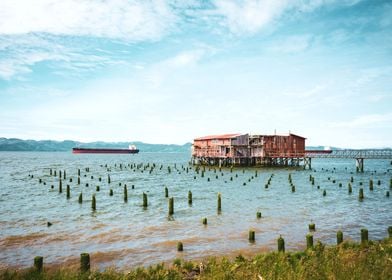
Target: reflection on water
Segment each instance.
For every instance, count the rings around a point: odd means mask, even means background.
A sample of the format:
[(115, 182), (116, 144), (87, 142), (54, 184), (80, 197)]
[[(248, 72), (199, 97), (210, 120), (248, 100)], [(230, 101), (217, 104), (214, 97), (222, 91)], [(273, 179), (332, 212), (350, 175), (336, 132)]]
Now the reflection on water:
[[(316, 225), (315, 239), (332, 245), (335, 241), (336, 231), (343, 230), (345, 239), (359, 240), (360, 227), (368, 227), (370, 239), (380, 239), (387, 236), (386, 228), (392, 224), (392, 199), (385, 196), (392, 175), (390, 161), (365, 161), (365, 174), (356, 174), (354, 160), (313, 160), (314, 170), (276, 168), (246, 169), (206, 169), (204, 176), (188, 165), (189, 154), (143, 153), (136, 155), (74, 155), (70, 153), (26, 153), (0, 152), (0, 266), (30, 266), (35, 255), (43, 255), (47, 264), (66, 263), (75, 264), (81, 252), (91, 252), (93, 265), (102, 268), (108, 266), (130, 267), (170, 261), (177, 257), (199, 259), (211, 255), (234, 255), (240, 253), (247, 255), (276, 249), (276, 240), (279, 235), (284, 236), (287, 250), (301, 249), (305, 247), (305, 236), (308, 231), (308, 225), (312, 220)], [(169, 197), (174, 197), (174, 217), (168, 220), (168, 201), (164, 191), (165, 185), (169, 191)], [(63, 193), (58, 192), (58, 173), (66, 169), (67, 179), (62, 181)], [(255, 229), (257, 241), (253, 244), (248, 242), (248, 229)], [(222, 214), (217, 213), (217, 193), (222, 193)], [(178, 253), (175, 246), (179, 240), (184, 243), (184, 253)], [(94, 213), (91, 208), (92, 193), (96, 195), (97, 209)], [(359, 187), (364, 187), (365, 197), (363, 202), (358, 201)], [(144, 210), (142, 196), (143, 192), (148, 195), (148, 207)], [(354, 179), (352, 194), (348, 194), (348, 185), (352, 175)], [(193, 192), (193, 204), (188, 206), (188, 190)], [(288, 179), (289, 172), (296, 189), (292, 192)], [(70, 185), (71, 199), (66, 199), (66, 185)], [(369, 191), (369, 178), (374, 180), (374, 191)], [(128, 190), (128, 201), (124, 202), (124, 183)], [(81, 185), (77, 184), (78, 167), (81, 171)], [(49, 176), (50, 168), (57, 171), (57, 177)], [(83, 204), (78, 204), (78, 195), (83, 192)], [(264, 186), (273, 173), (269, 189)], [(309, 175), (316, 177), (314, 186), (309, 180)], [(205, 227), (201, 221), (206, 216), (209, 224)], [(255, 218), (258, 211), (262, 212), (262, 219)], [(135, 163), (140, 168), (131, 168)], [(108, 195), (111, 188), (114, 196)], [(328, 195), (321, 195), (325, 189)], [(100, 191), (96, 191), (96, 186), (100, 186)], [(48, 220), (53, 226), (47, 226)], [(151, 171), (154, 162), (156, 167)], [(39, 179), (46, 183), (39, 183)], [(108, 174), (111, 180), (109, 185)]]

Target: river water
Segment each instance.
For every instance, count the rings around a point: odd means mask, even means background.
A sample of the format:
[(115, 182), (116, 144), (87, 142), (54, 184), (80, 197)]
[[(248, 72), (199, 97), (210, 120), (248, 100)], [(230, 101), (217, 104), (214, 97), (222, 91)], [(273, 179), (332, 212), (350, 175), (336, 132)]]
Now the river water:
[[(278, 168), (221, 169), (206, 169), (204, 175), (188, 165), (191, 155), (180, 153), (142, 153), (135, 155), (75, 155), (70, 153), (24, 152), (0, 152), (0, 267), (26, 267), (32, 265), (33, 256), (42, 255), (46, 265), (77, 263), (80, 253), (89, 251), (93, 267), (101, 269), (110, 266), (125, 268), (171, 261), (176, 258), (199, 260), (209, 256), (234, 256), (240, 253), (246, 256), (277, 249), (276, 240), (281, 234), (285, 241), (287, 250), (305, 249), (305, 236), (308, 232), (308, 224), (312, 222), (316, 224), (314, 239), (329, 244), (335, 244), (337, 230), (343, 230), (344, 239), (360, 240), (360, 228), (366, 227), (369, 231), (369, 238), (375, 240), (387, 237), (387, 227), (392, 225), (392, 198), (386, 197), (392, 175), (392, 166), (389, 160), (365, 160), (365, 173), (355, 173), (355, 160), (334, 160), (326, 159), (312, 160), (313, 170)], [(168, 218), (168, 199), (163, 191), (166, 185), (170, 197), (174, 197), (174, 216)], [(63, 193), (58, 192), (60, 170), (66, 172), (66, 179), (62, 181)], [(256, 243), (248, 242), (248, 229), (254, 229), (256, 233)], [(222, 213), (217, 213), (217, 193), (222, 196)], [(148, 208), (142, 208), (142, 193), (148, 194)], [(364, 188), (365, 199), (360, 203), (358, 196), (360, 186)], [(184, 243), (184, 252), (179, 253), (176, 248), (178, 240)], [(124, 202), (123, 188), (126, 183), (128, 191), (128, 201)], [(92, 211), (91, 202), (93, 193), (96, 197), (96, 211)], [(288, 178), (290, 173), (296, 189), (293, 193)], [(193, 205), (188, 204), (188, 190), (193, 194)], [(352, 194), (348, 194), (348, 186), (353, 176)], [(70, 186), (71, 193), (70, 198), (66, 198), (66, 185)], [(369, 190), (369, 179), (374, 180), (374, 191)], [(272, 174), (271, 184), (267, 190), (265, 184)], [(83, 193), (83, 204), (78, 203), (79, 193)], [(314, 186), (309, 180), (309, 175), (316, 177)], [(80, 185), (77, 184), (78, 170), (81, 170)], [(209, 225), (204, 226), (201, 221), (206, 216)], [(57, 171), (57, 176), (50, 176), (50, 169)], [(258, 211), (262, 213), (262, 219), (255, 218)], [(136, 164), (143, 167), (130, 168)], [(111, 188), (114, 196), (108, 195)], [(49, 228), (47, 222), (53, 223)], [(153, 163), (155, 168), (150, 172)], [(108, 184), (108, 173), (111, 180)]]

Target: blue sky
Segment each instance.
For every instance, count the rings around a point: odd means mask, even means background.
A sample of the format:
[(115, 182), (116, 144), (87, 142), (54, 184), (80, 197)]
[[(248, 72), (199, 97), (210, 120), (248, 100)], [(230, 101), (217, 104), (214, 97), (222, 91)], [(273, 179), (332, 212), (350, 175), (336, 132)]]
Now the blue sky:
[(267, 134), (292, 132), (308, 137), (307, 144), (356, 148), (375, 147), (392, 147), (392, 2), (372, 0), (272, 0), (214, 1), (170, 0), (166, 1), (86, 0), (0, 0), (0, 136), (30, 139), (129, 141), (139, 140), (152, 143), (185, 143), (199, 136), (222, 133), (254, 133)]

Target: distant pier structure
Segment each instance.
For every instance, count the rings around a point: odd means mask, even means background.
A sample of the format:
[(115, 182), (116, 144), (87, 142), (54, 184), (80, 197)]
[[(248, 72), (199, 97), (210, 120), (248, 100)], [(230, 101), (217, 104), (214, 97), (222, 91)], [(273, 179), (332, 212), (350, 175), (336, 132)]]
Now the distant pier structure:
[(196, 138), (193, 143), (192, 150), (192, 163), (198, 165), (240, 166), (272, 166), (276, 165), (287, 166), (299, 166), (301, 161), (304, 161), (306, 156), (305, 149), (305, 142), (306, 138), (295, 134), (290, 133), (287, 135), (260, 135), (238, 134), (233, 134), (213, 135)]

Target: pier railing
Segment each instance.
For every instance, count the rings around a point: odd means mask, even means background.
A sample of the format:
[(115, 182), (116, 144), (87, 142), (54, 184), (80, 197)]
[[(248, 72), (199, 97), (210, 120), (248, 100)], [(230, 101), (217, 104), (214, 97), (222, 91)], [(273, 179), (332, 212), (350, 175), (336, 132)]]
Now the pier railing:
[(333, 150), (329, 152), (315, 151), (306, 151), (305, 156), (308, 158), (333, 158), (364, 159), (392, 159), (392, 149), (346, 149), (344, 150)]

